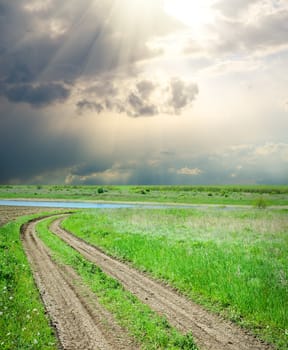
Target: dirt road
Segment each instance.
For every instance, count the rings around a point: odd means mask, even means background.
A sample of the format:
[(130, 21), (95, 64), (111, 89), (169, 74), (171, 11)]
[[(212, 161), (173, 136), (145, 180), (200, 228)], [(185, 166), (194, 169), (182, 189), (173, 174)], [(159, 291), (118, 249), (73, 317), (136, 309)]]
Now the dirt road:
[(95, 296), (89, 289), (82, 285), (80, 279), (71, 268), (61, 266), (52, 261), (49, 251), (35, 233), (35, 221), (26, 225), (22, 229), (22, 239), (23, 245), (33, 270), (36, 283), (39, 289), (44, 303), (53, 323), (56, 328), (62, 349), (80, 350), (101, 349), (101, 350), (116, 349), (135, 349), (139, 348), (133, 342), (125, 331), (121, 329), (110, 314), (99, 305)]
[[(124, 287), (153, 309), (159, 313), (166, 316), (170, 323), (182, 332), (192, 332), (197, 344), (201, 350), (267, 350), (272, 348), (258, 340), (254, 337), (235, 325), (207, 312), (198, 305), (186, 299), (170, 288), (146, 276), (138, 271), (119, 261), (108, 256), (98, 249), (60, 228), (61, 219), (56, 219), (51, 226), (51, 230), (72, 247), (81, 253), (84, 257), (98, 265), (104, 272), (120, 281)], [(34, 237), (34, 234), (31, 232), (29, 236)], [(33, 231), (33, 226), (30, 226), (30, 230)]]

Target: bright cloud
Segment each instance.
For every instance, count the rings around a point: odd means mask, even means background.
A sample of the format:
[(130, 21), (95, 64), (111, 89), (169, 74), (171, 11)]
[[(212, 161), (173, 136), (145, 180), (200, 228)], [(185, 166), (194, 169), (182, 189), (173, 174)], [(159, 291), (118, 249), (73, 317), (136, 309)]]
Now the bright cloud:
[(201, 174), (202, 174), (203, 171), (201, 169), (197, 168), (193, 168), (183, 167), (185, 168), (178, 169), (176, 172), (177, 174), (182, 175), (193, 176), (197, 176)]

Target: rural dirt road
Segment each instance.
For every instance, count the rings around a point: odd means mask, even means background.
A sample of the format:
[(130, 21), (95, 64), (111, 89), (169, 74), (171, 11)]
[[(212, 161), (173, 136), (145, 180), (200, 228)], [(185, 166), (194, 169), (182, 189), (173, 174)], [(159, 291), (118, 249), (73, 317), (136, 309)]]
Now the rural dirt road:
[[(36, 283), (40, 291), (44, 303), (57, 332), (62, 349), (135, 349), (139, 348), (124, 330), (119, 327), (111, 315), (99, 305), (94, 295), (81, 283), (80, 279), (72, 269), (56, 264), (52, 260), (48, 249), (37, 236), (35, 230), (36, 222), (31, 222), (22, 227), (22, 242), (34, 273)], [(170, 288), (148, 277), (124, 263), (110, 257), (97, 248), (88, 244), (82, 240), (67, 232), (60, 227), (62, 218), (54, 221), (50, 228), (54, 233), (89, 260), (93, 262), (107, 274), (118, 280), (128, 290), (158, 313), (165, 316), (171, 324), (184, 333), (191, 332), (198, 346), (202, 350), (267, 350), (272, 348), (233, 324), (207, 312), (198, 305), (188, 300)]]
[(99, 349), (103, 350), (114, 349), (136, 349), (138, 348), (129, 337), (127, 333), (116, 323), (111, 314), (100, 306), (95, 296), (89, 289), (82, 285), (80, 279), (72, 269), (66, 266), (61, 266), (52, 261), (49, 251), (37, 236), (35, 230), (36, 222), (32, 222), (22, 227), (22, 239), (23, 245), (33, 270), (35, 280), (41, 294), (42, 299), (53, 323), (56, 329), (62, 349), (76, 350), (90, 350)]

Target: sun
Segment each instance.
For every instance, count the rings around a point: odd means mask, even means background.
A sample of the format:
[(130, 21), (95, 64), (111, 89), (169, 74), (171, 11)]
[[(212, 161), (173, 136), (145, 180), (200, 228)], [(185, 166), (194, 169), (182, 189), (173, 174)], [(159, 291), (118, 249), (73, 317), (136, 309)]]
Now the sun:
[(213, 10), (212, 5), (216, 0), (164, 0), (164, 7), (165, 11), (168, 15), (173, 17), (190, 27), (194, 29), (200, 29), (209, 23), (213, 22), (215, 15)]

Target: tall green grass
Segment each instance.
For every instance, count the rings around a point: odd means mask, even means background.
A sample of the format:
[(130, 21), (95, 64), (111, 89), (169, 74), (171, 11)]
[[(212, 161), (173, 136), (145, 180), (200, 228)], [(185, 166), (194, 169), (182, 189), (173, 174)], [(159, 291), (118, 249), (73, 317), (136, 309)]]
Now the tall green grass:
[(104, 186), (86, 186), (50, 185), (24, 186), (0, 185), (0, 198), (14, 198), (80, 200), (121, 201), (151, 202), (172, 203), (203, 204), (228, 204), (253, 205), (255, 201), (260, 195), (264, 198), (268, 205), (288, 205), (288, 185), (279, 186), (257, 185), (245, 186), (241, 185), (217, 186)]
[(123, 210), (80, 212), (65, 220), (64, 227), (89, 242), (99, 246), (111, 254), (131, 262), (141, 270), (147, 271), (158, 278), (166, 280), (185, 294), (197, 301), (250, 329), (264, 339), (277, 345), (279, 349), (288, 349), (288, 238), (287, 234), (288, 230), (287, 211), (273, 211), (245, 210), (228, 212), (216, 210), (207, 211), (178, 209), (166, 210)]
[(170, 326), (166, 319), (158, 315), (141, 302), (129, 292), (125, 291), (120, 283), (116, 280), (104, 274), (100, 268), (85, 259), (73, 249), (56, 236), (50, 233), (48, 228), (49, 224), (53, 219), (49, 219), (38, 223), (37, 228), (39, 236), (43, 241), (52, 251), (52, 257), (60, 263), (68, 265), (75, 269), (77, 273), (81, 276), (85, 284), (88, 285), (97, 296), (98, 301), (114, 315), (120, 324), (127, 329), (130, 333), (141, 345), (141, 349), (184, 349), (195, 350), (197, 349), (195, 345), (191, 334), (183, 335)]
[(56, 337), (47, 317), (37, 289), (36, 288), (30, 268), (20, 240), (20, 226), (37, 215), (24, 217), (0, 227), (0, 348), (3, 350), (22, 349), (20, 350), (37, 349), (54, 350), (58, 349)]

